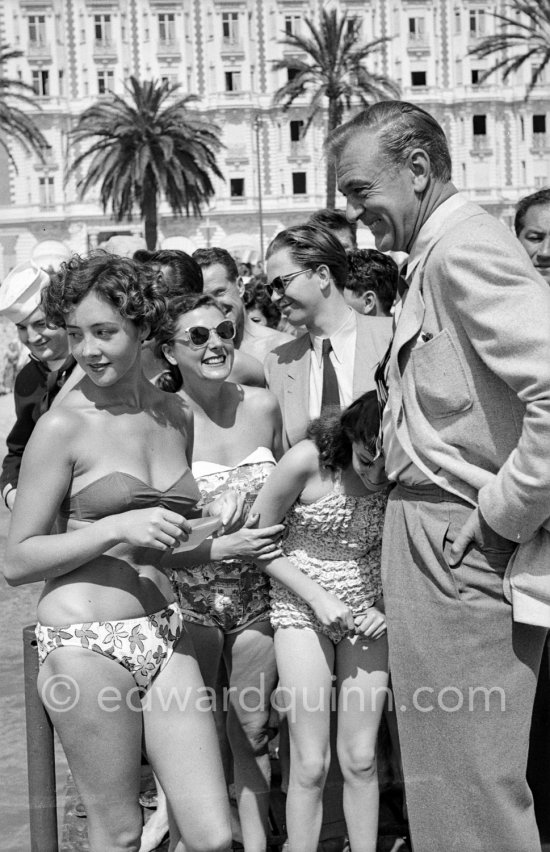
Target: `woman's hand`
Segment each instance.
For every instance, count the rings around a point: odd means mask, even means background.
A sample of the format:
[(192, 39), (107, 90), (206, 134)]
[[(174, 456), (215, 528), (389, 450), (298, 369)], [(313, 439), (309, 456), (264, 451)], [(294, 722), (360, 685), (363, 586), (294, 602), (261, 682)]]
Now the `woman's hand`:
[(355, 633), (355, 628), (353, 616), (351, 609), (346, 605), (336, 596), (324, 590), (320, 589), (318, 595), (309, 603), (319, 621), (325, 626), (328, 627), (347, 630), (351, 633)]
[(255, 528), (259, 518), (258, 514), (250, 514), (241, 528), (233, 533), (224, 535), (213, 540), (212, 545), (212, 558), (221, 559), (240, 558), (254, 560), (270, 560), (281, 555), (282, 549), (277, 543), (285, 529), (282, 523), (259, 529)]
[(104, 520), (114, 523), (118, 541), (127, 543), (134, 546), (152, 548), (165, 551), (188, 539), (189, 535), (192, 530), (191, 524), (181, 515), (161, 507), (133, 510), (116, 515)]
[(355, 627), (355, 632), (362, 637), (377, 640), (387, 632), (386, 618), (384, 613), (376, 604), (368, 608), (366, 612), (358, 615), (354, 617)]
[(245, 505), (245, 496), (238, 492), (229, 489), (204, 507), (204, 516), (216, 516), (221, 518), (223, 532), (224, 534), (238, 528), (242, 525), (246, 518)]

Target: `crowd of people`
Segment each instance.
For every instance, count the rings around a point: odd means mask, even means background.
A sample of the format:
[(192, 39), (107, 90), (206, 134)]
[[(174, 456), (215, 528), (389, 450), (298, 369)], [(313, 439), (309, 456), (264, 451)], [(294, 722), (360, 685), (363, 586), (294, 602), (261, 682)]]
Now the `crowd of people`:
[[(395, 758), (402, 767), (413, 852), (541, 852), (526, 768), (533, 700), (550, 618), (539, 593), (513, 583), (533, 539), (544, 557), (550, 510), (550, 468), (544, 454), (550, 404), (550, 189), (525, 197), (517, 207), (515, 234), (456, 190), (451, 181), (451, 161), (444, 133), (431, 114), (403, 101), (376, 103), (332, 132), (326, 143), (347, 212), (322, 211), (274, 236), (258, 275), (218, 246), (184, 252), (137, 250), (131, 258), (105, 252), (71, 258), (49, 274), (31, 261), (13, 268), (0, 287), (0, 314), (13, 322), (31, 357), (15, 379), (16, 416), (0, 478), (1, 495), (12, 514), (4, 572), (12, 585), (44, 580), (35, 626), (40, 666), (38, 689), (62, 743), (85, 810), (91, 852), (150, 852), (169, 830), (171, 852), (224, 852), (237, 834), (245, 852), (266, 852), (271, 779), (269, 745), (275, 715), (289, 744), (285, 779), (288, 852), (316, 852), (323, 825), (323, 793), (331, 762), (331, 724), (342, 781), (347, 849), (376, 852), (378, 832), (377, 738), (385, 707), (394, 706), (398, 729), (390, 725)], [(158, 811), (144, 829), (139, 799), (143, 753), (155, 772)], [(357, 221), (371, 229), (377, 249), (357, 249)], [(52, 683), (72, 684), (75, 701), (57, 706)], [(229, 787), (239, 812), (237, 825), (230, 808)]]

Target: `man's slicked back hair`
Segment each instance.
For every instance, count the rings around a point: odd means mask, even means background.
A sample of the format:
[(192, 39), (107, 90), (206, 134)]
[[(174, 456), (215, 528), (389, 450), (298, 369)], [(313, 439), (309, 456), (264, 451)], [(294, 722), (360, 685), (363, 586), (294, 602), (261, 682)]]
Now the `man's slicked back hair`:
[(521, 199), (517, 204), (514, 222), (514, 230), (518, 237), (524, 225), (525, 216), (530, 208), (539, 206), (546, 207), (550, 207), (550, 188), (544, 188)]
[(232, 256), (227, 250), (220, 247), (212, 247), (210, 248), (202, 248), (198, 249), (193, 253), (192, 257), (201, 268), (206, 268), (216, 264), (223, 266), (227, 273), (227, 279), (233, 283), (236, 282), (239, 276), (238, 269), (236, 262)]
[(412, 151), (420, 148), (429, 155), (434, 178), (443, 182), (450, 182), (452, 167), (449, 149), (446, 137), (439, 123), (428, 113), (416, 105), (403, 101), (382, 101), (371, 106), (357, 114), (354, 118), (332, 131), (325, 143), (325, 148), (329, 157), (334, 160), (340, 156), (352, 137), (361, 132), (368, 131), (376, 134), (380, 150), (388, 163), (397, 166), (404, 165)]

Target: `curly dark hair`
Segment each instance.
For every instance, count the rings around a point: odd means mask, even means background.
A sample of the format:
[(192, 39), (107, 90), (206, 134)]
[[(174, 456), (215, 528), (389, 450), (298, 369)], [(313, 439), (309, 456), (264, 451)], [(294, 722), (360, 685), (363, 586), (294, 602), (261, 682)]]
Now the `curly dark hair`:
[(94, 292), (102, 299), (116, 308), (122, 317), (131, 320), (137, 327), (150, 326), (149, 337), (154, 336), (166, 312), (166, 286), (159, 271), (148, 268), (131, 259), (101, 252), (85, 258), (75, 255), (61, 266), (59, 271), (42, 291), (41, 302), (47, 320), (51, 325), (65, 327), (67, 314), (90, 293)]
[(361, 396), (342, 412), (338, 412), (315, 419), (308, 426), (306, 437), (312, 440), (317, 448), (322, 466), (332, 470), (344, 470), (352, 461), (352, 443), (364, 443), (367, 449), (374, 454), (380, 423), (379, 407), (376, 391), (369, 391)]
[(374, 249), (358, 249), (347, 254), (348, 265), (348, 273), (346, 288), (360, 295), (371, 289), (377, 295), (383, 310), (388, 316), (396, 296), (399, 273), (398, 266), (392, 258)]
[(267, 322), (267, 326), (277, 330), (281, 317), (281, 313), (269, 297), (265, 287), (265, 282), (267, 280), (264, 275), (265, 281), (259, 277), (253, 279), (245, 285), (243, 296), (243, 302), (246, 310), (258, 309), (263, 314)]
[(215, 298), (206, 293), (187, 293), (168, 299), (167, 308), (162, 321), (156, 332), (153, 349), (155, 356), (164, 361), (166, 368), (157, 381), (157, 386), (167, 392), (176, 392), (183, 387), (183, 378), (178, 366), (169, 362), (166, 358), (163, 349), (164, 344), (171, 344), (176, 336), (178, 320), (183, 315), (193, 310), (204, 307), (213, 307), (219, 310), (222, 315), (224, 314), (223, 308)]

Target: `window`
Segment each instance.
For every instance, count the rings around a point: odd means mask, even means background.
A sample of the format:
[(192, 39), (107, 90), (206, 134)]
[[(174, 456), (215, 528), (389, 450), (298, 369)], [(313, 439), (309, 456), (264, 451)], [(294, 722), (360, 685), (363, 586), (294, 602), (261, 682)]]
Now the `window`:
[(161, 82), (172, 86), (178, 83), (178, 73), (163, 73), (161, 76)]
[(287, 68), (287, 82), (291, 82), (292, 81), (296, 78), (299, 73), (299, 69), (293, 68)]
[(102, 69), (97, 71), (97, 80), (98, 94), (102, 95), (113, 91), (114, 85), (114, 72), (110, 69)]
[(286, 36), (293, 35), (299, 35), (300, 30), (300, 26), (301, 16), (294, 14), (292, 15), (286, 15), (284, 19), (284, 31)]
[(481, 73), (478, 69), (471, 69), (471, 84), (474, 85), (479, 85), (480, 81)]
[(520, 116), (520, 131), (521, 141), (525, 141), (525, 125), (524, 118)]
[(486, 130), (486, 115), (473, 115), (473, 136), (485, 136), (487, 131)]
[(485, 12), (482, 8), (477, 10), (471, 9), (469, 15), (469, 32), (471, 37), (476, 37), (484, 35), (485, 31)]
[(355, 34), (359, 34), (361, 30), (361, 26), (362, 22), (361, 18), (353, 16), (355, 17), (348, 17), (346, 21), (346, 29), (347, 35), (351, 36)]
[(238, 12), (224, 12), (222, 15), (222, 31), (224, 44), (237, 44), (239, 40), (238, 16)]
[(457, 35), (461, 33), (461, 9), (455, 9), (454, 14), (454, 33)]
[(307, 182), (306, 177), (307, 177), (305, 172), (292, 172), (292, 177), (293, 195), (302, 195), (307, 194)]
[(426, 71), (411, 71), (411, 86), (416, 87), (425, 87), (427, 83), (426, 82)]
[(49, 96), (49, 70), (35, 69), (32, 72), (32, 86), (36, 95), (44, 97)]
[(413, 17), (409, 19), (409, 41), (425, 41), (425, 19), (422, 17)]
[(64, 71), (59, 69), (58, 74), (58, 92), (61, 97), (63, 97), (65, 93), (64, 88), (65, 90), (64, 81)]
[(158, 13), (158, 23), (159, 41), (162, 43), (173, 43), (175, 40), (175, 13)]
[(230, 198), (243, 198), (245, 194), (244, 189), (244, 178), (230, 178)]
[(533, 133), (541, 133), (546, 134), (546, 114), (540, 114), (538, 115), (533, 115), (532, 119)]
[(299, 142), (301, 138), (301, 134), (304, 124), (304, 120), (290, 120), (290, 142)]
[(96, 45), (103, 45), (108, 46), (111, 42), (111, 14), (96, 14), (94, 17), (94, 36)]
[(225, 73), (225, 92), (233, 92), (240, 91), (241, 87), (241, 75), (240, 71), (229, 71)]
[(54, 198), (54, 178), (49, 176), (44, 176), (39, 178), (39, 203), (40, 207), (45, 208), (53, 207), (55, 203)]
[(29, 42), (32, 47), (44, 46), (46, 41), (46, 30), (45, 15), (29, 15), (28, 20)]

